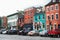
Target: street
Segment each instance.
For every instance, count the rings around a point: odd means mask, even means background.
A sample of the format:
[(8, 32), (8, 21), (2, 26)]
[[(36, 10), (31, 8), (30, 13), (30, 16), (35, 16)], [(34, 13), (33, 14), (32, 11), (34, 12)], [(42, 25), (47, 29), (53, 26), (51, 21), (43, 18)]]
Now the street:
[(7, 35), (3, 34), (0, 34), (0, 40), (60, 40), (60, 38), (54, 38), (46, 37), (34, 36), (28, 36), (16, 35), (9, 35), (5, 34)]

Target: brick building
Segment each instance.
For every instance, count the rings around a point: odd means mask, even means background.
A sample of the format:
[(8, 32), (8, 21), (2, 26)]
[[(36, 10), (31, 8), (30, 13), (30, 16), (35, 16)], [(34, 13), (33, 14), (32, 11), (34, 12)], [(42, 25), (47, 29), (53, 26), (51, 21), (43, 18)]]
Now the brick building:
[(2, 18), (2, 24), (3, 28), (7, 28), (7, 18), (8, 17), (4, 16)]
[(18, 29), (22, 30), (23, 29), (24, 21), (24, 12), (22, 11), (20, 11), (18, 15)]
[(60, 15), (60, 0), (51, 0), (51, 2), (49, 2), (46, 6), (45, 4), (46, 14), (46, 23), (47, 29), (55, 29), (60, 28), (60, 17), (59, 19)]
[(31, 7), (24, 10), (24, 22), (25, 26), (29, 27), (28, 26), (29, 24), (31, 28), (33, 25), (33, 18), (35, 11), (36, 13), (36, 8), (35, 7)]

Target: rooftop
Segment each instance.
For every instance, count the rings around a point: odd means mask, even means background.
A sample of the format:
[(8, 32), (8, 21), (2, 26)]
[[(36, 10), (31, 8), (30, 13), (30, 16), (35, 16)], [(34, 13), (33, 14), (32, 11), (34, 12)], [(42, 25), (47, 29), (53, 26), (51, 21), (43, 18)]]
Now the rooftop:
[(49, 6), (55, 4), (60, 3), (59, 0), (56, 0), (54, 3), (53, 0), (52, 0), (46, 5), (44, 6)]

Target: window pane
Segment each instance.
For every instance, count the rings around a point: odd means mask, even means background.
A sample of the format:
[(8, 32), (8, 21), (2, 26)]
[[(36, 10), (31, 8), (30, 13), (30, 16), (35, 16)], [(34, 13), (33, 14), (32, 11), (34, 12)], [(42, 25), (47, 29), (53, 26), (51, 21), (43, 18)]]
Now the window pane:
[(54, 19), (54, 15), (52, 15), (52, 21)]
[(49, 12), (49, 7), (48, 10)]
[(44, 20), (44, 16), (43, 14), (43, 18)]
[(37, 18), (34, 19), (37, 20)]
[(50, 20), (50, 17), (48, 15), (48, 20)]
[(37, 17), (40, 19), (40, 16)]
[(58, 6), (56, 6), (56, 9), (58, 9)]
[(56, 24), (54, 25), (55, 27), (56, 30)]
[(58, 19), (58, 14), (56, 14), (56, 19)]
[(45, 28), (44, 22), (43, 24), (43, 28)]
[(51, 7), (51, 10), (53, 10), (53, 7)]
[(60, 28), (60, 25), (58, 25), (58, 28)]

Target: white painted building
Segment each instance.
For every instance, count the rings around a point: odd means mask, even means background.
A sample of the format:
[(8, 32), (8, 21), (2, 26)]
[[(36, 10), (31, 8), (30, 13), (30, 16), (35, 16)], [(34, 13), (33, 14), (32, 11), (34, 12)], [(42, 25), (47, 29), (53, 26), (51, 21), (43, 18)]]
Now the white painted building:
[(8, 26), (9, 27), (12, 29), (10, 30), (18, 28), (17, 27), (17, 23), (18, 17), (18, 13), (16, 14), (14, 14), (7, 16), (8, 22), (7, 20)]

